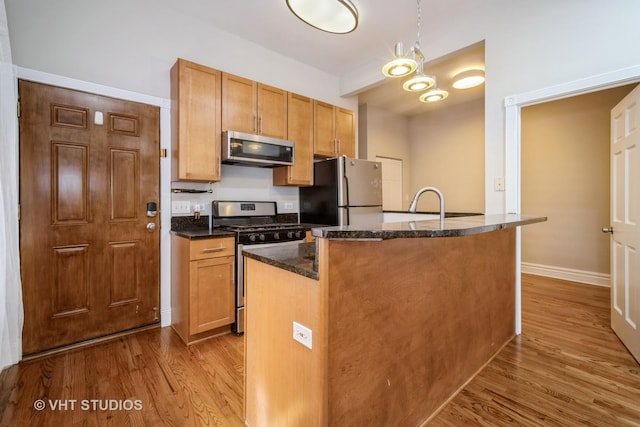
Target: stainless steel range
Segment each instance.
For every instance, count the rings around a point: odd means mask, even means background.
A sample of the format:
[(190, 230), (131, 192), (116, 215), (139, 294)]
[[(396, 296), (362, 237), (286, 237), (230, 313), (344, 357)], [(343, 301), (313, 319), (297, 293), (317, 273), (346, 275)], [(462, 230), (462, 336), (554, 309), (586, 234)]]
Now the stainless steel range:
[(236, 294), (236, 319), (231, 329), (238, 334), (244, 333), (244, 259), (242, 252), (244, 246), (253, 245), (261, 245), (265, 247), (290, 244), (297, 244), (304, 240), (306, 233), (305, 228), (297, 223), (278, 223), (277, 218), (277, 202), (225, 201), (213, 201), (212, 208), (213, 226), (226, 229), (235, 232), (236, 248), (236, 267), (235, 272)]

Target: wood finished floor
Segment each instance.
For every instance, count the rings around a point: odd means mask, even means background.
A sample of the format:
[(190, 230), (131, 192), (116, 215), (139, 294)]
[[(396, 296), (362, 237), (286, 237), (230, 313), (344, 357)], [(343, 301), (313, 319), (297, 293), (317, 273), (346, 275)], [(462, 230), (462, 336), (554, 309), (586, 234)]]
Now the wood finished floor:
[[(94, 346), (19, 364), (0, 372), (0, 426), (208, 426), (242, 426), (242, 338), (228, 335), (186, 347), (168, 327), (144, 332)], [(609, 328), (609, 289), (531, 276), (523, 276), (523, 334), (515, 339), (433, 419), (429, 426), (640, 426), (640, 367)], [(97, 405), (92, 399), (109, 405), (140, 401), (141, 410), (85, 410), (86, 406)], [(51, 410), (51, 403), (67, 400), (67, 410)], [(34, 402), (42, 398), (48, 407), (40, 411), (34, 409)], [(70, 405), (73, 399), (77, 401), (73, 410)]]

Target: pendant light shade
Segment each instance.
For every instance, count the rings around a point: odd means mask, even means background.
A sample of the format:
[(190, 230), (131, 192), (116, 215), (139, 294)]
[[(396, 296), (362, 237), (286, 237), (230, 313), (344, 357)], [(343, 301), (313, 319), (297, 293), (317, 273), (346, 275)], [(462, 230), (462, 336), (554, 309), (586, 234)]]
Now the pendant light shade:
[(358, 12), (354, 5), (348, 0), (286, 0), (286, 4), (294, 15), (304, 22), (313, 27), (329, 33), (342, 34), (349, 33), (355, 30), (358, 25)]
[(419, 96), (419, 100), (422, 102), (427, 103), (437, 102), (446, 99), (448, 96), (448, 92), (444, 90), (437, 89), (433, 89)]
[(430, 88), (435, 85), (435, 80), (433, 77), (425, 75), (423, 69), (423, 63), (421, 60), (418, 64), (417, 70), (417, 74), (403, 84), (403, 88), (404, 90), (413, 92), (426, 90)]
[(415, 60), (404, 55), (402, 41), (395, 44), (395, 52), (394, 59), (385, 64), (382, 69), (383, 74), (388, 77), (404, 77), (414, 72), (417, 68), (418, 64)]

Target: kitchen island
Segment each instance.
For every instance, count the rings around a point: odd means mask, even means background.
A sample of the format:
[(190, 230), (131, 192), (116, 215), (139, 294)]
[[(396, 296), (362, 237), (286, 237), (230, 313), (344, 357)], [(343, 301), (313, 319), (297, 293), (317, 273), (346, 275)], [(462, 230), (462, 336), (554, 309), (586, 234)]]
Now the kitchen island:
[(440, 220), (374, 224), (366, 227), (329, 227), (312, 229), (316, 242), (273, 249), (245, 249), (246, 300), (245, 415), (248, 426), (422, 426), (495, 355), (515, 334), (516, 227), (543, 221), (547, 218), (516, 215), (481, 215)]

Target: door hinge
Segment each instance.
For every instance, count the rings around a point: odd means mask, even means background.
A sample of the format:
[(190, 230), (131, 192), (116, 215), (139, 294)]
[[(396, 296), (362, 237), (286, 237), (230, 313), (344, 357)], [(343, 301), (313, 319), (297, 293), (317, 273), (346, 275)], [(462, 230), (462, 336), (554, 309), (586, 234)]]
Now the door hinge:
[(19, 203), (17, 206), (18, 221), (22, 220), (21, 219), (20, 216), (21, 218), (21, 206)]
[(167, 156), (167, 149), (165, 148), (161, 148), (160, 151), (160, 157), (162, 158), (166, 158)]
[(17, 117), (20, 118), (21, 116), (21, 104), (19, 100), (17, 103)]

